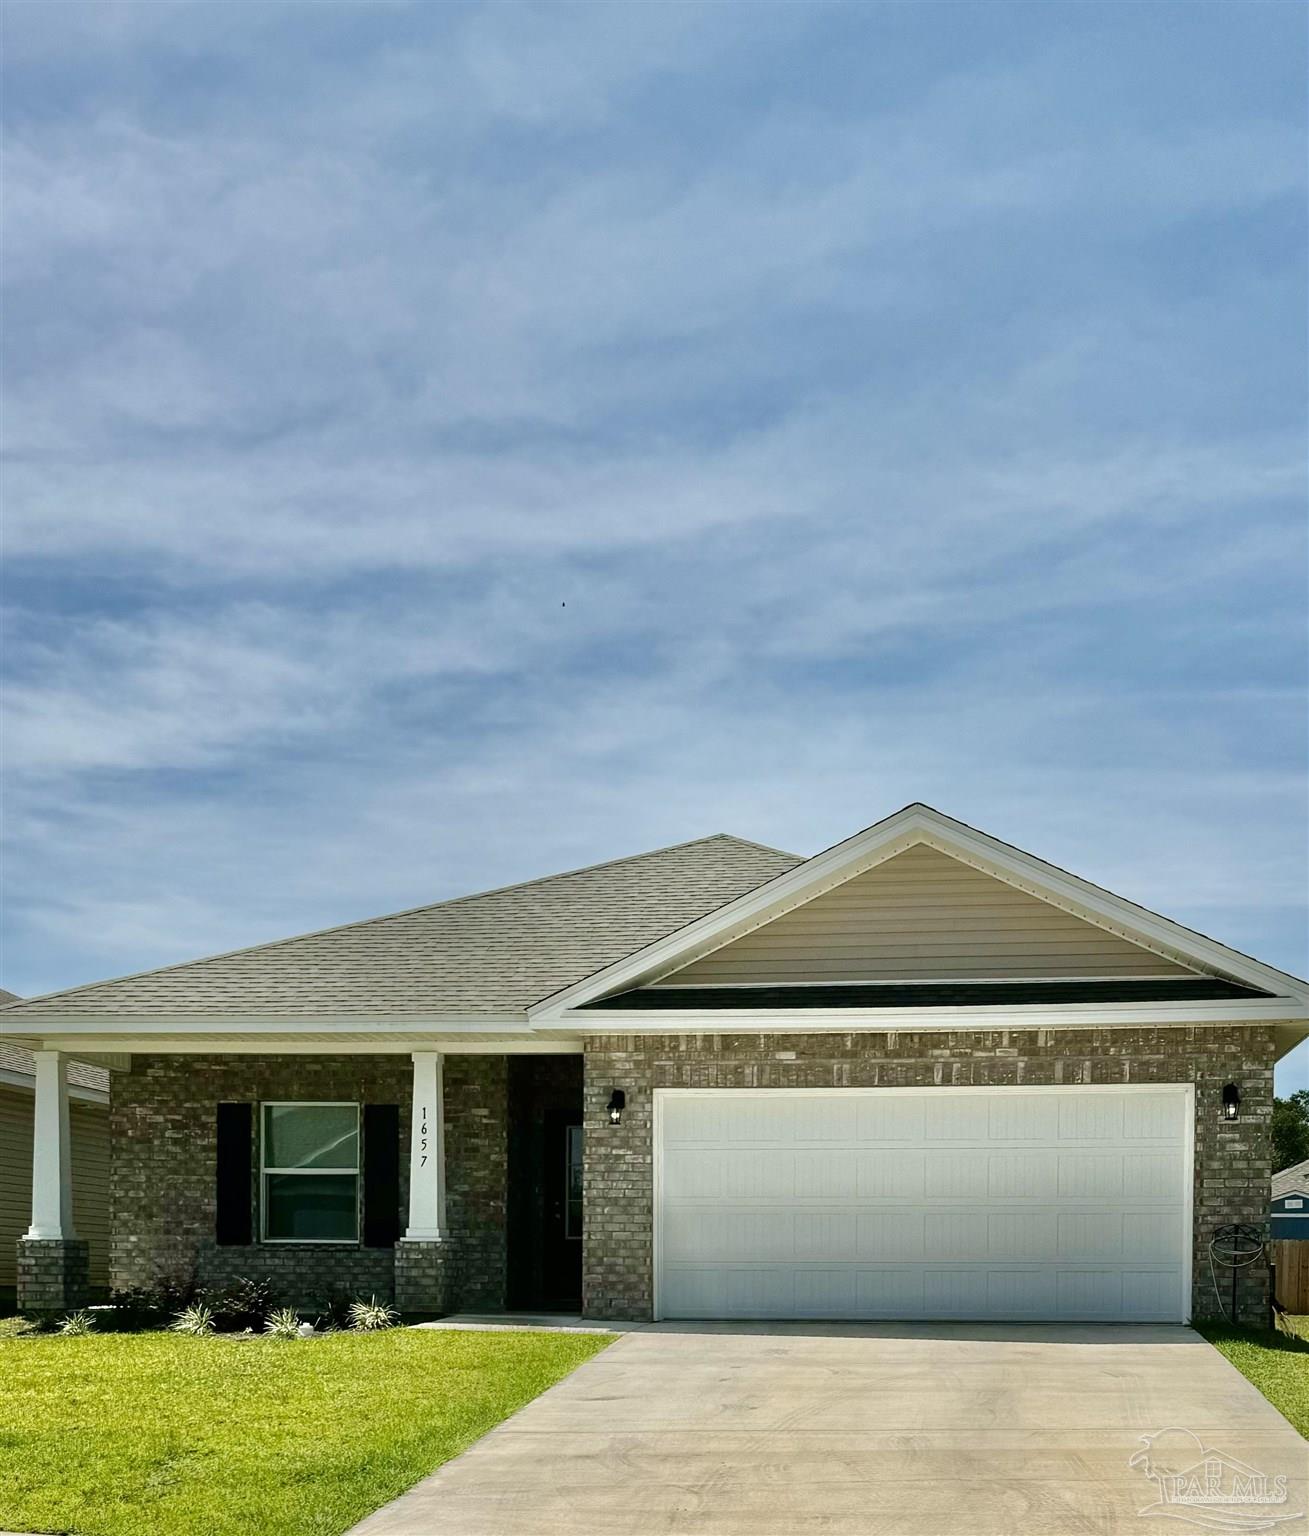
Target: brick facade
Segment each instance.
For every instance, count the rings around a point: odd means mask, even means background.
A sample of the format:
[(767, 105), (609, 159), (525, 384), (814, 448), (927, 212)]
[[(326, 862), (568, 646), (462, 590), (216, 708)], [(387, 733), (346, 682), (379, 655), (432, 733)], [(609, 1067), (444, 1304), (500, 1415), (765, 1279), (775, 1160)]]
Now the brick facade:
[[(861, 1034), (601, 1036), (586, 1041), (584, 1306), (589, 1317), (640, 1322), (653, 1316), (653, 1092), (654, 1088), (829, 1088), (833, 1087), (1157, 1083), (1193, 1083), (1196, 1089), (1192, 1308), (1198, 1318), (1219, 1313), (1208, 1265), (1208, 1245), (1215, 1226), (1229, 1222), (1265, 1223), (1271, 1162), (1268, 1128), (1272, 1109), (1274, 1045), (1270, 1027), (1250, 1027), (875, 1033)], [(1261, 1263), (1241, 1272), (1238, 1295), (1242, 1319), (1257, 1322), (1266, 1316), (1267, 1270)], [(1230, 1123), (1221, 1118), (1220, 1089), (1231, 1080), (1241, 1087), (1240, 1119)], [(614, 1086), (627, 1094), (622, 1124), (610, 1127), (605, 1107)]]
[[(400, 1202), (402, 1231), (406, 1209), (412, 1065), (406, 1056), (196, 1056), (134, 1056), (130, 1072), (111, 1074), (111, 1221), (110, 1284), (115, 1289), (153, 1285), (163, 1278), (195, 1274), (203, 1286), (221, 1285), (242, 1276), (272, 1277), (279, 1301), (308, 1308), (340, 1296), (373, 1296), (390, 1301), (396, 1297), (396, 1251), (353, 1244), (219, 1246), (215, 1241), (216, 1104), (226, 1101), (345, 1099), (363, 1104), (400, 1105)], [(449, 1220), (453, 1247), (458, 1248), (459, 1304), (491, 1308), (503, 1305), (507, 1160), (505, 1059), (497, 1056), (450, 1056), (444, 1065)], [(413, 1310), (438, 1310), (455, 1299), (443, 1280), (438, 1304), (417, 1306)], [(416, 1298), (416, 1274), (403, 1300)]]
[(16, 1290), (17, 1303), (24, 1312), (35, 1314), (51, 1314), (67, 1312), (85, 1306), (90, 1297), (89, 1276), (89, 1247), (87, 1241), (75, 1239), (38, 1239), (20, 1238), (17, 1243)]

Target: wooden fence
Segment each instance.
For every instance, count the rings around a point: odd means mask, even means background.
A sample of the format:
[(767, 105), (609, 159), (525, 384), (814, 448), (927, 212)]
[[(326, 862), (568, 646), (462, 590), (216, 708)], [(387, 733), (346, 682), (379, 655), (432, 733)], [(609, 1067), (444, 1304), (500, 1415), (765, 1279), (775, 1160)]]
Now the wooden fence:
[(1276, 1240), (1269, 1244), (1270, 1257), (1275, 1266), (1275, 1291), (1278, 1302), (1290, 1313), (1296, 1315), (1309, 1315), (1309, 1240)]

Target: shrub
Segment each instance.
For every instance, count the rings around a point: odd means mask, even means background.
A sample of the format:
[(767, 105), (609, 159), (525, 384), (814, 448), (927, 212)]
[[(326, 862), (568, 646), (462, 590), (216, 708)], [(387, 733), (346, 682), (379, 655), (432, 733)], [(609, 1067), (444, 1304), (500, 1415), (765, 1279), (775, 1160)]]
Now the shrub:
[(383, 1303), (379, 1303), (374, 1296), (367, 1301), (357, 1300), (352, 1303), (348, 1310), (349, 1327), (357, 1331), (374, 1331), (395, 1326), (399, 1319), (398, 1313), (391, 1307)]
[(272, 1279), (266, 1278), (238, 1277), (225, 1287), (206, 1289), (201, 1298), (211, 1309), (215, 1327), (220, 1331), (263, 1330), (273, 1310), (275, 1300)]
[(332, 1295), (322, 1302), (321, 1307), (315, 1318), (315, 1328), (319, 1331), (329, 1332), (342, 1330), (349, 1326), (349, 1311), (351, 1304), (350, 1297), (342, 1295)]
[(0, 1319), (0, 1338), (16, 1338), (32, 1336), (41, 1333), (41, 1325), (32, 1319), (17, 1315)]
[(294, 1309), (287, 1307), (274, 1310), (268, 1317), (264, 1325), (264, 1332), (272, 1337), (284, 1339), (300, 1338), (300, 1320)]
[(109, 1320), (110, 1327), (117, 1330), (132, 1331), (162, 1325), (166, 1319), (183, 1311), (195, 1302), (199, 1295), (196, 1274), (193, 1268), (188, 1271), (162, 1273), (152, 1285), (139, 1285), (111, 1293), (108, 1303), (114, 1312)]
[(210, 1335), (214, 1330), (213, 1313), (207, 1305), (197, 1302), (177, 1313), (170, 1327), (176, 1333), (195, 1336)]
[(86, 1336), (95, 1330), (96, 1320), (87, 1309), (78, 1309), (64, 1317), (56, 1326), (56, 1333), (68, 1337)]

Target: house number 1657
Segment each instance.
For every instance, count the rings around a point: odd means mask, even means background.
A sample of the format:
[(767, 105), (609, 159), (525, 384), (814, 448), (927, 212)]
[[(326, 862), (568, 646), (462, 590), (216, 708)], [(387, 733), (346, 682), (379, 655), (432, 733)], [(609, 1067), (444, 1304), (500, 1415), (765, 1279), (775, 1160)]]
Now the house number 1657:
[(420, 1167), (425, 1166), (427, 1161), (428, 1131), (428, 1113), (427, 1108), (423, 1107), (421, 1112), (419, 1132), (420, 1136)]

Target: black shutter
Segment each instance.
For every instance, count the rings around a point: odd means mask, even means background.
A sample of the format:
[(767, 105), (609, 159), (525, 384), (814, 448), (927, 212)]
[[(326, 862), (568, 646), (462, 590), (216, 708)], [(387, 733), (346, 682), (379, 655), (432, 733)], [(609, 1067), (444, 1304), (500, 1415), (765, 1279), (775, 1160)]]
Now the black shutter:
[(372, 1248), (394, 1247), (400, 1235), (400, 1109), (397, 1105), (370, 1105), (363, 1106), (363, 1245)]
[(252, 1241), (252, 1219), (253, 1215), (252, 1180), (253, 1104), (246, 1102), (228, 1102), (217, 1104), (216, 1135), (216, 1240), (219, 1245), (249, 1245)]

